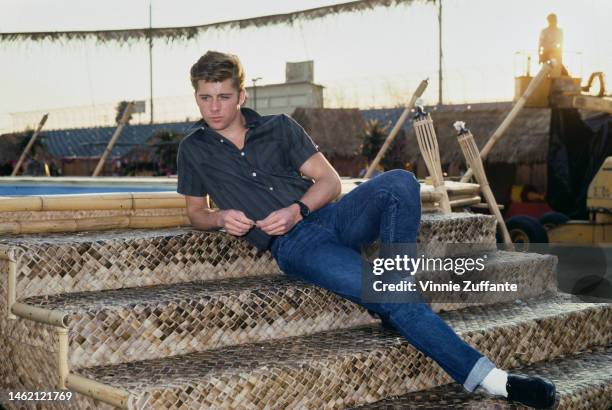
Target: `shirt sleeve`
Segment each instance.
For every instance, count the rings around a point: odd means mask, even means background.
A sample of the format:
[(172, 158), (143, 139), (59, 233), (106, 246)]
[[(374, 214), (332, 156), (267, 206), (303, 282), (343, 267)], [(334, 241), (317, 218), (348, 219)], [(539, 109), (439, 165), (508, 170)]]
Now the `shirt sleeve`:
[(288, 147), (289, 161), (294, 169), (299, 170), (300, 168), (306, 160), (319, 151), (318, 147), (302, 127), (294, 120), (290, 116), (285, 116), (288, 129), (289, 149)]
[(196, 172), (195, 165), (189, 155), (185, 155), (185, 148), (182, 142), (179, 147), (177, 158), (177, 171), (178, 175), (177, 192), (180, 194), (188, 196), (204, 196), (208, 194), (204, 184), (201, 180), (198, 172)]

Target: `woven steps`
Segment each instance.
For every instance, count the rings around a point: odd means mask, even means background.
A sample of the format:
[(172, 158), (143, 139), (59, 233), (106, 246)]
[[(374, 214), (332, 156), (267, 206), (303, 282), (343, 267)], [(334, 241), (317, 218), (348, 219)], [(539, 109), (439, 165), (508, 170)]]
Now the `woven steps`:
[[(312, 335), (230, 347), (161, 359), (107, 366), (78, 369), (75, 373), (125, 392), (127, 401), (136, 408), (219, 407), (229, 408), (274, 407), (311, 408), (330, 407), (343, 408), (377, 401), (388, 397), (431, 388), (450, 382), (449, 378), (435, 365), (393, 332), (376, 324), (351, 329), (330, 331)], [(469, 308), (440, 315), (468, 342), (476, 347), (503, 368), (513, 368), (555, 358), (594, 346), (606, 346), (612, 343), (612, 305), (582, 303), (566, 295), (546, 295), (526, 302)]]
[[(180, 229), (134, 230), (35, 235), (7, 236), (0, 238), (0, 250), (13, 255), (17, 262), (17, 294), (19, 298), (76, 292), (177, 283), (235, 277), (268, 275), (279, 271), (269, 252), (259, 253), (244, 241), (221, 232), (204, 232), (184, 228)], [(495, 244), (495, 219), (490, 216), (463, 213), (450, 215), (424, 215), (418, 241), (430, 245), (464, 242)], [(0, 260), (0, 269), (6, 270), (6, 261)], [(438, 247), (438, 254), (444, 253), (445, 246)], [(6, 286), (1, 278), (0, 287)]]
[[(297, 336), (373, 323), (373, 317), (357, 305), (315, 286), (289, 279), (284, 274), (251, 278), (240, 278), (92, 292), (71, 293), (60, 295), (32, 297), (21, 302), (43, 309), (62, 312), (65, 316), (63, 320), (70, 330), (70, 350), (69, 359), (72, 367), (85, 367), (157, 358), (270, 339)], [(508, 282), (517, 284), (519, 292), (504, 292), (468, 293), (471, 298), (462, 303), (434, 303), (434, 310), (454, 310), (464, 307), (469, 303), (493, 303), (533, 297), (554, 289), (555, 257), (536, 254), (497, 252), (490, 255), (481, 275), (493, 282)], [(458, 278), (454, 274), (426, 272), (418, 275), (420, 280), (435, 275), (440, 282)], [(17, 326), (32, 326), (31, 321), (14, 323)], [(471, 274), (466, 274), (460, 279), (470, 279)]]
[[(612, 406), (612, 346), (552, 360), (519, 369), (516, 373), (544, 376), (554, 381), (557, 388), (557, 401), (555, 408), (567, 410), (609, 410)], [(387, 399), (374, 403), (354, 408), (361, 410), (381, 410), (420, 409), (424, 410), (453, 409), (527, 409), (515, 403), (510, 403), (504, 399), (496, 399), (479, 392), (472, 395), (466, 394), (462, 387), (456, 384), (448, 385), (425, 391), (412, 393), (399, 397)]]

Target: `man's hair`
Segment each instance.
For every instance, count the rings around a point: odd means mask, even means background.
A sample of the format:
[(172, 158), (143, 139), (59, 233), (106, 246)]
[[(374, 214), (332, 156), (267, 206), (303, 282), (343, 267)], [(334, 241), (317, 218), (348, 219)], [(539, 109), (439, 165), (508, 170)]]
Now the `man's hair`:
[(555, 23), (557, 22), (557, 18), (556, 14), (552, 13), (547, 16), (547, 21), (550, 23)]
[(191, 83), (197, 92), (198, 80), (203, 80), (207, 82), (221, 82), (227, 79), (232, 79), (232, 86), (239, 90), (244, 89), (244, 69), (238, 57), (232, 54), (218, 52), (216, 51), (207, 51), (191, 68), (190, 73)]

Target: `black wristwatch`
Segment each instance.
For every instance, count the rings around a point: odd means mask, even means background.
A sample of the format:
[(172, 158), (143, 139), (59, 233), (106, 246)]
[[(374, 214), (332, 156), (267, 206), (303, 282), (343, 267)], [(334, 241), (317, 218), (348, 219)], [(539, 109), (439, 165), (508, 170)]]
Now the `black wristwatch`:
[(307, 205), (306, 205), (302, 202), (299, 200), (294, 201), (294, 203), (298, 205), (300, 209), (300, 213), (303, 218), (305, 218), (309, 216), (311, 212)]

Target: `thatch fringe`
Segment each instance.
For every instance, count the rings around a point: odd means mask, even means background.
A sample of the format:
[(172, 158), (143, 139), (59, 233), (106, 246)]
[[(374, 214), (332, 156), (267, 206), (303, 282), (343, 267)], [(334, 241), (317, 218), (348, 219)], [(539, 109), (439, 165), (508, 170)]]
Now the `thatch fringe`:
[[(70, 31), (34, 32), (18, 32), (0, 33), (0, 42), (39, 41), (89, 40), (94, 39), (100, 42), (115, 42), (121, 45), (149, 39), (164, 39), (168, 42), (177, 40), (182, 41), (190, 40), (200, 34), (210, 30), (225, 29), (242, 29), (254, 27), (263, 27), (283, 24), (291, 25), (296, 21), (313, 20), (336, 14), (356, 12), (373, 9), (377, 7), (390, 7), (405, 3), (413, 3), (417, 0), (361, 0), (320, 7), (294, 12), (219, 22), (195, 26), (128, 29), (120, 30)], [(431, 2), (435, 0), (418, 0), (422, 2)]]
[(335, 109), (325, 108), (298, 108), (293, 112), (292, 116), (305, 130), (311, 137), (325, 155), (332, 156), (354, 157), (360, 155), (361, 145), (364, 139), (366, 126), (365, 121), (361, 113), (358, 109), (343, 109), (339, 108)]

